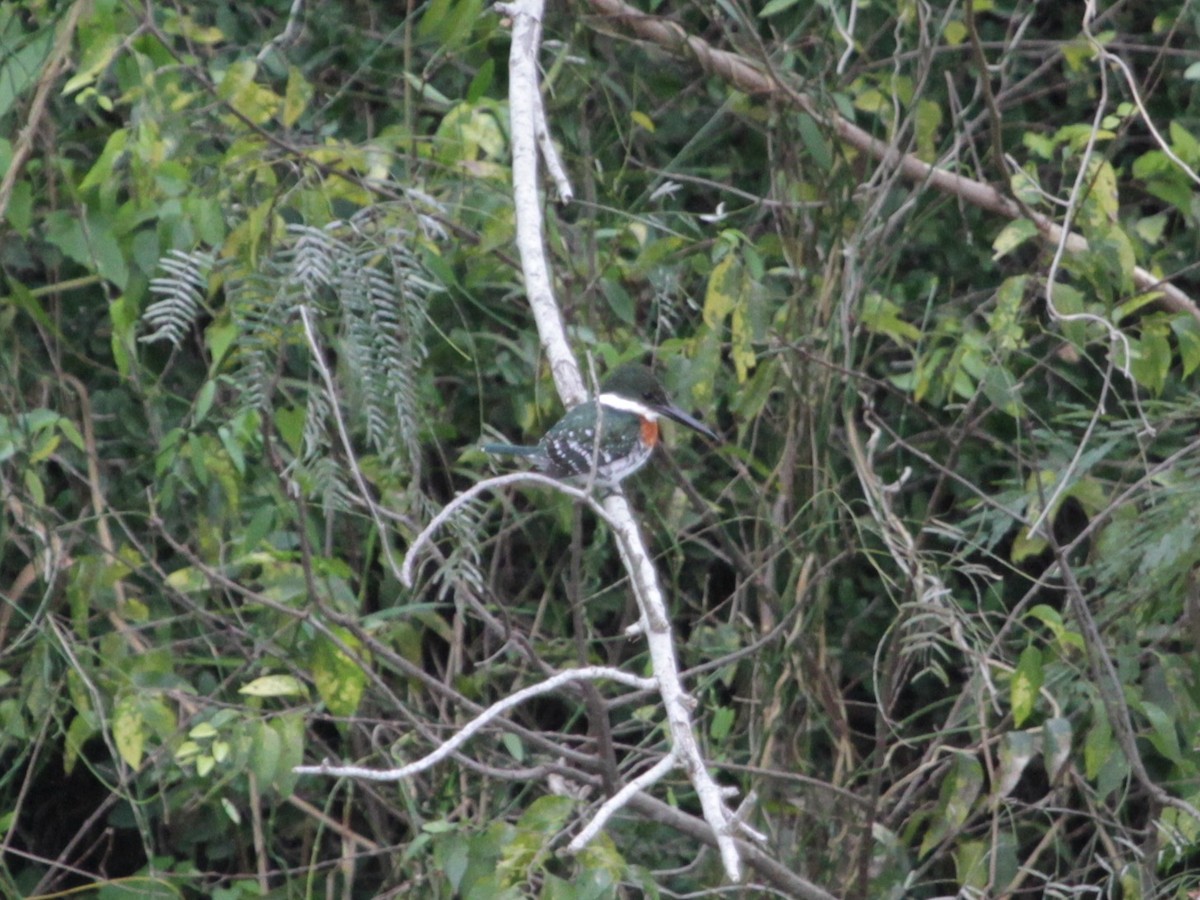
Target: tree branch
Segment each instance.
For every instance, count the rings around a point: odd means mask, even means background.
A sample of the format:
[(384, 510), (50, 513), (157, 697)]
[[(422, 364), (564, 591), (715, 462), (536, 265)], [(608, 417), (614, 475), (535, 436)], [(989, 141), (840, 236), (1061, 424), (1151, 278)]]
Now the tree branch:
[[(1044, 242), (1051, 246), (1063, 245), (1068, 253), (1077, 254), (1088, 251), (1088, 243), (1081, 234), (1066, 230), (1049, 217), (1031, 210), (1027, 212), (1015, 201), (988, 184), (941, 169), (911, 154), (904, 154), (835, 113), (821, 109), (809, 95), (797, 90), (742, 55), (715, 48), (701, 38), (690, 35), (676, 22), (643, 13), (621, 0), (587, 0), (592, 8), (608, 22), (618, 22), (639, 38), (649, 41), (677, 55), (689, 55), (707, 72), (717, 75), (746, 93), (780, 96), (828, 127), (846, 144), (898, 169), (902, 177), (915, 184), (925, 184), (943, 193), (960, 198), (973, 205), (1009, 219), (1030, 217)], [(1200, 323), (1200, 307), (1187, 293), (1138, 265), (1132, 273), (1132, 282), (1142, 292), (1160, 292), (1159, 302), (1169, 311), (1189, 314)]]
[[(540, 89), (537, 76), (537, 53), (543, 4), (540, 0), (518, 0), (501, 8), (514, 19), (510, 59), (510, 111), (517, 238), (529, 302), (563, 402), (570, 408), (585, 399), (582, 379), (568, 345), (560, 310), (553, 298), (544, 251), (541, 211), (538, 195), (537, 151), (539, 129)], [(623, 493), (617, 489), (603, 500), (623, 563), (631, 577), (658, 687), (666, 713), (673, 751), (697, 792), (706, 819), (714, 834), (729, 879), (740, 880), (740, 855), (733, 837), (734, 821), (706, 767), (695, 737), (690, 711), (693, 702), (681, 685), (670, 625), (657, 576), (646, 547)]]

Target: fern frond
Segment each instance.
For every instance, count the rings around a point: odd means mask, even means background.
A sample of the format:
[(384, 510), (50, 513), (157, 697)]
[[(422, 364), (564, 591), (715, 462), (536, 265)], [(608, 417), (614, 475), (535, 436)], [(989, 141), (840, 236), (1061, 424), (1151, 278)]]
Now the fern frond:
[(188, 330), (204, 309), (209, 276), (215, 260), (213, 254), (207, 251), (194, 251), (189, 253), (173, 250), (159, 260), (159, 267), (167, 273), (150, 281), (150, 291), (160, 299), (148, 306), (142, 319), (155, 330), (139, 339), (142, 343), (166, 340), (177, 348)]
[(234, 357), (233, 381), (240, 394), (240, 410), (251, 408), (269, 415), (271, 383), (281, 342), (281, 335), (287, 327), (289, 313), (279, 303), (276, 285), (263, 273), (257, 272), (227, 283), (225, 289), (226, 301), (239, 335)]
[(338, 278), (340, 262), (351, 255), (350, 248), (335, 237), (335, 231), (345, 226), (343, 222), (333, 222), (323, 228), (318, 228), (301, 224), (288, 225), (288, 231), (296, 240), (290, 251), (288, 260), (292, 282), (302, 293), (305, 299), (312, 301), (317, 299), (321, 289), (334, 285)]

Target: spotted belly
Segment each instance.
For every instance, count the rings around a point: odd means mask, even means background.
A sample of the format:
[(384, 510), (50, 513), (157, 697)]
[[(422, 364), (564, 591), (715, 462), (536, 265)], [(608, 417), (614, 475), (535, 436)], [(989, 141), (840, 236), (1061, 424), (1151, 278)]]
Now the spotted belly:
[(616, 483), (643, 467), (649, 459), (654, 448), (639, 441), (633, 450), (615, 458), (611, 454), (601, 451), (596, 466), (596, 480), (606, 483)]

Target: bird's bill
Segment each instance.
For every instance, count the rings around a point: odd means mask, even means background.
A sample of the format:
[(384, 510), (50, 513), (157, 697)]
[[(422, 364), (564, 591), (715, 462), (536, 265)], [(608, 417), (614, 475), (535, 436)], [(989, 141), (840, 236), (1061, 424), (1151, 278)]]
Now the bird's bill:
[(658, 407), (659, 412), (680, 423), (706, 436), (714, 441), (720, 441), (720, 437), (714, 431), (697, 419), (674, 405)]

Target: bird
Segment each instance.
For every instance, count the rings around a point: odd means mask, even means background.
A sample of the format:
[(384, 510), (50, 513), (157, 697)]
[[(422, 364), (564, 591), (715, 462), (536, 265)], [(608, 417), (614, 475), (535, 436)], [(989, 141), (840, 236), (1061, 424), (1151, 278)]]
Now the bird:
[(528, 458), (539, 471), (556, 478), (575, 480), (593, 478), (597, 484), (613, 486), (642, 468), (649, 459), (660, 438), (659, 417), (666, 416), (716, 441), (720, 437), (700, 421), (673, 404), (651, 369), (641, 364), (627, 364), (617, 368), (601, 383), (598, 396), (574, 407), (549, 429), (537, 445), (487, 444), (480, 448), (486, 453)]

